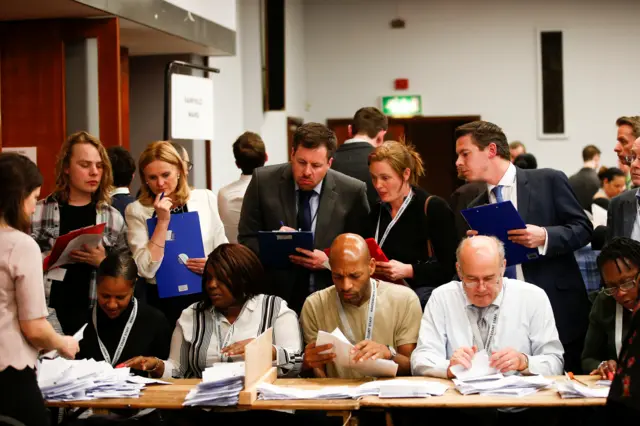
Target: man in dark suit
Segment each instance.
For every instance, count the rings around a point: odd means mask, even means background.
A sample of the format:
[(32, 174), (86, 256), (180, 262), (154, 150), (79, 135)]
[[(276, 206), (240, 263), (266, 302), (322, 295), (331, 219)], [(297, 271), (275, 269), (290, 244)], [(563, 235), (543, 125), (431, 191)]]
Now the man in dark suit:
[(114, 146), (107, 149), (108, 154), (111, 164), (115, 189), (111, 192), (112, 206), (120, 212), (123, 218), (125, 217), (125, 210), (128, 205), (136, 200), (130, 193), (130, 185), (135, 173), (136, 164), (133, 158), (129, 152), (124, 148), (120, 146)]
[[(608, 209), (607, 232), (607, 240), (609, 241), (615, 237), (628, 237), (640, 242), (640, 220), (638, 220), (638, 208), (640, 201), (638, 197), (640, 190), (635, 188), (624, 192), (611, 200)], [(634, 187), (640, 187), (640, 137), (632, 144), (628, 161), (630, 161), (631, 179)]]
[(593, 198), (600, 188), (601, 184), (598, 174), (601, 152), (597, 146), (589, 145), (582, 150), (583, 163), (583, 167), (575, 174), (569, 178), (569, 183), (575, 194), (580, 204), (584, 210), (591, 212), (591, 206), (593, 203)]
[(505, 276), (519, 279), (537, 285), (545, 290), (551, 302), (561, 340), (565, 350), (565, 364), (567, 371), (581, 372), (581, 354), (587, 327), (590, 307), (582, 277), (574, 256), (573, 252), (589, 243), (593, 228), (570, 187), (565, 173), (549, 169), (521, 170), (510, 163), (509, 149), (505, 135), (497, 125), (482, 120), (459, 126), (455, 131), (458, 173), (463, 175), (468, 181), (485, 182), (488, 188), (470, 203), (470, 207), (504, 201), (511, 201), (526, 224), (526, 229), (508, 231), (510, 241), (538, 250), (540, 258), (520, 265), (508, 267)]
[(362, 233), (369, 211), (365, 184), (355, 179), (330, 169), (337, 142), (335, 134), (321, 123), (307, 123), (297, 129), (294, 136), (290, 163), (271, 166), (256, 169), (246, 192), (240, 216), (238, 241), (247, 246), (259, 255), (258, 232), (263, 231), (303, 229), (314, 232), (314, 251), (299, 249), (300, 255), (291, 257), (291, 268), (283, 270), (269, 270), (273, 293), (285, 299), (294, 310), (299, 313), (306, 298), (312, 292), (332, 285), (331, 274), (323, 265), (329, 259), (322, 250), (331, 246), (334, 238), (343, 233)]
[(367, 197), (372, 208), (378, 201), (378, 195), (373, 185), (369, 170), (368, 158), (374, 148), (381, 145), (388, 128), (388, 118), (375, 107), (365, 107), (358, 110), (355, 114), (352, 123), (348, 129), (351, 138), (345, 142), (336, 150), (331, 168), (335, 170), (364, 182), (367, 186)]
[[(456, 222), (456, 227), (460, 239), (465, 237), (468, 226), (464, 218), (460, 212), (468, 207), (470, 203), (478, 197), (482, 193), (486, 191), (486, 184), (483, 182), (467, 182), (455, 190), (450, 197), (449, 203), (451, 208), (454, 213)], [(460, 180), (465, 177), (459, 176)]]

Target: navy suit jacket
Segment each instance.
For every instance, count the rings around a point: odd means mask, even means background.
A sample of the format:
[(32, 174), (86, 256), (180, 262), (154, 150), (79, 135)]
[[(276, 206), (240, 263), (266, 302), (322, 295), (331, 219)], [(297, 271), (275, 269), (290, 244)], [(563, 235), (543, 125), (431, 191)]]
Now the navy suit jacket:
[[(576, 198), (564, 173), (550, 169), (525, 170), (516, 168), (518, 211), (525, 223), (546, 228), (548, 238), (548, 246), (546, 255), (522, 265), (525, 281), (543, 288), (550, 299), (561, 341), (566, 344), (583, 338), (587, 330), (590, 305), (583, 280), (573, 252), (589, 243), (594, 228)], [(489, 203), (488, 193), (485, 191), (468, 206), (477, 206)]]
[(608, 210), (607, 233), (607, 242), (616, 237), (626, 237), (631, 238), (632, 231), (637, 217), (638, 203), (636, 196), (638, 190), (634, 188), (626, 191), (612, 199), (610, 202)]

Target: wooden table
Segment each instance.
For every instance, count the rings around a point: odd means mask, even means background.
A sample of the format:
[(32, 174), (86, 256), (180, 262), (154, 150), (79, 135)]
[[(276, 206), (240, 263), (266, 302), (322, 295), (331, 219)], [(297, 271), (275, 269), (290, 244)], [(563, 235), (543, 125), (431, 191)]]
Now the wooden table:
[[(422, 407), (441, 408), (478, 408), (533, 407), (568, 407), (601, 406), (606, 405), (606, 398), (574, 398), (562, 399), (556, 389), (541, 390), (531, 395), (520, 397), (506, 397), (471, 395), (462, 395), (455, 389), (453, 384), (450, 380), (418, 377), (407, 377), (402, 379), (422, 381), (420, 380), (438, 381), (451, 386), (444, 395), (438, 397), (420, 398), (404, 398), (384, 399), (372, 396), (365, 397), (360, 400), (360, 407), (397, 408), (418, 408)], [(577, 379), (592, 387), (599, 378), (595, 376), (577, 376)], [(559, 376), (552, 379), (564, 379), (564, 376)]]

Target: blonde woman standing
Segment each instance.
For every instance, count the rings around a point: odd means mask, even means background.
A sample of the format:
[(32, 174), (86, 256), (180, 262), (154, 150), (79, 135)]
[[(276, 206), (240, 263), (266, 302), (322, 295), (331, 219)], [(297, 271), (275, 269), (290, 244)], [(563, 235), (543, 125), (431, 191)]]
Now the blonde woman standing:
[[(198, 211), (205, 257), (221, 244), (228, 242), (218, 213), (216, 196), (209, 190), (199, 189), (191, 189), (187, 183), (185, 163), (171, 144), (165, 141), (151, 143), (140, 156), (138, 166), (141, 179), (141, 190), (139, 199), (127, 207), (125, 214), (129, 228), (128, 241), (140, 276), (147, 280), (147, 295), (150, 303), (155, 305), (164, 312), (172, 329), (183, 310), (200, 299), (198, 294), (162, 299), (158, 299), (155, 276), (163, 261), (166, 236), (172, 215)], [(185, 265), (194, 273), (202, 275), (207, 257), (199, 259), (190, 258)], [(157, 224), (153, 234), (149, 236), (146, 219), (157, 217)]]

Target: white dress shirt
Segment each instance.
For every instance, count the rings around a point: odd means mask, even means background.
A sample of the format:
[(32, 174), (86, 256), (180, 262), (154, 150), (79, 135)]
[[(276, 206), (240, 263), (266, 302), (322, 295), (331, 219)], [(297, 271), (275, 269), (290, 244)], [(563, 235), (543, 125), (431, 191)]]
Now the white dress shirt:
[[(529, 365), (527, 372), (549, 376), (563, 374), (563, 347), (560, 341), (551, 305), (546, 293), (538, 287), (521, 281), (503, 278), (503, 287), (500, 294), (494, 302), (498, 310), (495, 336), (492, 341), (491, 347), (486, 349), (489, 353), (510, 347), (529, 356)], [(416, 375), (446, 378), (450, 359), (455, 350), (461, 347), (472, 347), (474, 343), (473, 331), (467, 311), (472, 308), (460, 281), (453, 281), (435, 289), (426, 305), (421, 324), (418, 344), (411, 357), (412, 374)]]
[[(487, 184), (488, 195), (490, 203), (496, 203), (497, 199), (492, 191), (498, 185), (502, 186), (501, 194), (504, 201), (511, 201), (515, 209), (518, 210), (517, 193), (517, 177), (516, 168), (511, 162), (507, 170), (497, 185)], [(545, 228), (545, 241), (544, 246), (538, 247), (538, 252), (542, 257), (546, 254), (548, 246), (548, 235)], [(516, 276), (518, 280), (525, 281), (521, 263), (516, 266)]]
[[(187, 345), (206, 345), (205, 363), (207, 367), (222, 361), (219, 351), (218, 339), (215, 325), (210, 328), (204, 326), (204, 332), (200, 336), (196, 330), (200, 328), (193, 325), (196, 320), (196, 303), (184, 310), (176, 324), (172, 337), (169, 358), (165, 363), (164, 378), (179, 377), (179, 372), (186, 369), (188, 363), (199, 361), (184, 358), (187, 354)], [(297, 374), (301, 365), (302, 341), (300, 327), (296, 313), (288, 307), (286, 301), (280, 299), (279, 308), (273, 327), (273, 345), (276, 349), (277, 357), (274, 366), (295, 369), (294, 364), (298, 364)], [(266, 316), (275, 314), (264, 307), (264, 295), (260, 294), (248, 300), (244, 308), (233, 324), (232, 334), (228, 338), (228, 345), (244, 340), (258, 337), (258, 332)], [(232, 326), (223, 315), (219, 315), (222, 340), (224, 341)], [(242, 356), (236, 356), (234, 360), (241, 361)], [(215, 315), (213, 310), (206, 315)], [(275, 305), (269, 308), (276, 309)]]
[[(146, 278), (148, 282), (155, 284), (155, 276), (163, 260), (153, 261), (148, 247), (149, 237), (147, 226), (147, 220), (153, 216), (154, 210), (153, 206), (143, 206), (138, 200), (128, 205), (125, 211), (125, 216), (128, 227), (128, 243), (137, 266), (139, 275)], [(202, 189), (191, 189), (187, 204), (187, 212), (198, 212), (204, 250), (206, 258), (218, 245), (228, 242), (224, 231), (224, 227), (218, 213), (216, 198), (210, 190)]]
[(242, 174), (238, 180), (222, 188), (218, 194), (218, 210), (225, 229), (225, 233), (230, 243), (237, 243), (238, 228), (243, 200), (248, 186), (251, 180), (252, 176)]

